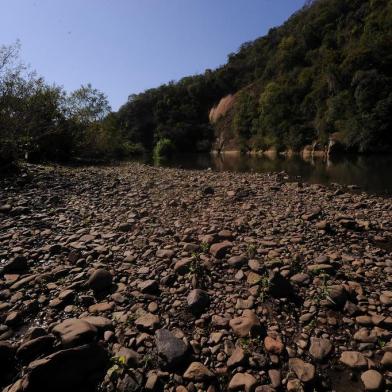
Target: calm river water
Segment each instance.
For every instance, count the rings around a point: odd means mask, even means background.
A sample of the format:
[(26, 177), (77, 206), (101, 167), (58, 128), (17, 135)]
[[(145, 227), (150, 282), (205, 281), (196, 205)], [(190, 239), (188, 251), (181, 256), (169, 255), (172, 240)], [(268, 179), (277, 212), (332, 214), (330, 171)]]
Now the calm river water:
[(146, 163), (162, 166), (177, 167), (187, 169), (211, 169), (215, 171), (254, 172), (286, 172), (289, 180), (323, 184), (338, 183), (344, 185), (356, 185), (366, 192), (392, 196), (392, 155), (376, 156), (348, 156), (332, 158), (328, 161), (322, 158), (304, 159), (298, 156), (287, 158), (280, 156), (273, 158), (265, 156), (261, 157), (254, 157), (243, 155), (182, 154), (174, 157), (170, 160), (157, 163), (150, 158), (145, 159)]

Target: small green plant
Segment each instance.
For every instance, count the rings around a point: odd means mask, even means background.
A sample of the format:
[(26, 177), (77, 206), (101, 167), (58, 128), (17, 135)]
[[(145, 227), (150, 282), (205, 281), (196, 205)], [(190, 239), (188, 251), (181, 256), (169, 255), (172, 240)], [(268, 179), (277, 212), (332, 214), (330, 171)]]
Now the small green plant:
[(250, 353), (256, 350), (258, 346), (259, 340), (255, 338), (246, 337), (240, 339), (239, 343), (241, 347), (246, 353)]
[(191, 263), (189, 267), (189, 273), (191, 274), (202, 275), (202, 274), (204, 271), (204, 269), (200, 260), (199, 255), (200, 257), (199, 253), (193, 253), (192, 255), (192, 259)]
[(327, 300), (336, 305), (335, 301), (331, 298), (329, 289), (327, 285), (327, 280), (328, 276), (329, 275), (326, 274), (322, 275), (322, 283), (316, 294), (313, 297), (317, 304), (318, 304), (323, 300)]
[(313, 277), (320, 276), (324, 276), (326, 273), (324, 269), (320, 268), (321, 269), (316, 269), (308, 270), (309, 275)]
[(380, 348), (384, 348), (386, 344), (386, 342), (380, 338), (378, 338), (378, 344)]
[(260, 283), (260, 291), (259, 298), (262, 303), (265, 302), (266, 297), (268, 294), (269, 289), (270, 285), (269, 277), (267, 275), (263, 275), (261, 280)]
[(164, 139), (160, 139), (154, 148), (153, 155), (154, 155), (154, 159), (158, 161), (161, 159), (169, 158), (173, 155), (175, 151), (175, 147), (173, 143), (170, 139), (166, 138), (162, 138)]
[(153, 365), (154, 359), (152, 355), (148, 354), (144, 356), (142, 361), (144, 370), (145, 369), (147, 369)]
[(111, 358), (111, 360), (112, 366), (108, 369), (107, 374), (111, 381), (116, 381), (124, 372), (126, 368), (126, 358), (123, 356), (115, 356)]
[(194, 276), (198, 282), (203, 286), (205, 285), (206, 281), (206, 279), (209, 279), (210, 275), (210, 271), (205, 267), (200, 259), (200, 253), (196, 252), (195, 252), (193, 253), (192, 254), (192, 260), (189, 267), (189, 271), (187, 275), (188, 279), (192, 279)]
[(293, 274), (294, 274), (298, 273), (302, 271), (302, 268), (300, 260), (296, 259), (294, 259), (291, 264), (291, 270)]
[(247, 254), (248, 258), (254, 258), (256, 254), (256, 246), (252, 244), (249, 244), (247, 247)]
[(202, 253), (207, 253), (209, 251), (210, 245), (208, 243), (204, 242), (202, 242), (200, 246)]
[(311, 330), (315, 330), (314, 329), (316, 326), (316, 319), (315, 317), (307, 324), (307, 328)]

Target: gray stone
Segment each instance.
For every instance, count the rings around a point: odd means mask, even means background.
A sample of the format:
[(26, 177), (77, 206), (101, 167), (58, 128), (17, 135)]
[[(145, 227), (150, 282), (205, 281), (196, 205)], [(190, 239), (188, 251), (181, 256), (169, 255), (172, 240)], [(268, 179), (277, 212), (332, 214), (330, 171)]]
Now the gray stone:
[(183, 364), (187, 356), (188, 347), (186, 345), (182, 340), (174, 336), (169, 330), (165, 329), (158, 329), (155, 334), (155, 340), (158, 354), (164, 361), (166, 365), (170, 368), (172, 368), (180, 364)]

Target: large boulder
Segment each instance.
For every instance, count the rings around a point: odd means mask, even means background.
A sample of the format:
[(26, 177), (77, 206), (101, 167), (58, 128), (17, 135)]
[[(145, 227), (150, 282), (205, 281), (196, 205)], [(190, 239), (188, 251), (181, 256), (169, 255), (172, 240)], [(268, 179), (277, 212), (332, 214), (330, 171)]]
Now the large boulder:
[(9, 388), (7, 392), (68, 392), (72, 390), (74, 392), (83, 392), (95, 390), (97, 383), (104, 377), (109, 358), (105, 349), (97, 344), (91, 344), (65, 350), (59, 351), (42, 359), (37, 360), (29, 364), (25, 376)]

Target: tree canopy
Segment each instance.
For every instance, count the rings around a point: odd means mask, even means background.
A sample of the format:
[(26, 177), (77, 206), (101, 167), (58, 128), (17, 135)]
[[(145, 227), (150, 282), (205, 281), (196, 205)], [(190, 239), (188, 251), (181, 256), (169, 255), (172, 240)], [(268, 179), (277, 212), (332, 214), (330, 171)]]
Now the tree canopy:
[(209, 110), (228, 94), (235, 94), (236, 99), (233, 111), (214, 128), (231, 127), (239, 141), (241, 149), (277, 147), (298, 149), (314, 141), (326, 141), (330, 135), (338, 133), (346, 148), (362, 152), (386, 150), (392, 147), (392, 120), (388, 113), (392, 111), (391, 103), (392, 57), (392, 3), (387, 0), (315, 0), (306, 2), (305, 6), (280, 27), (271, 29), (267, 35), (252, 42), (244, 43), (237, 52), (229, 55), (227, 64), (213, 71), (207, 70), (204, 74), (187, 77), (176, 83), (170, 83), (131, 97), (117, 114), (120, 126), (133, 142), (141, 143), (146, 149), (150, 149), (162, 138), (171, 139), (179, 151), (209, 149), (214, 138), (214, 130), (209, 122)]

